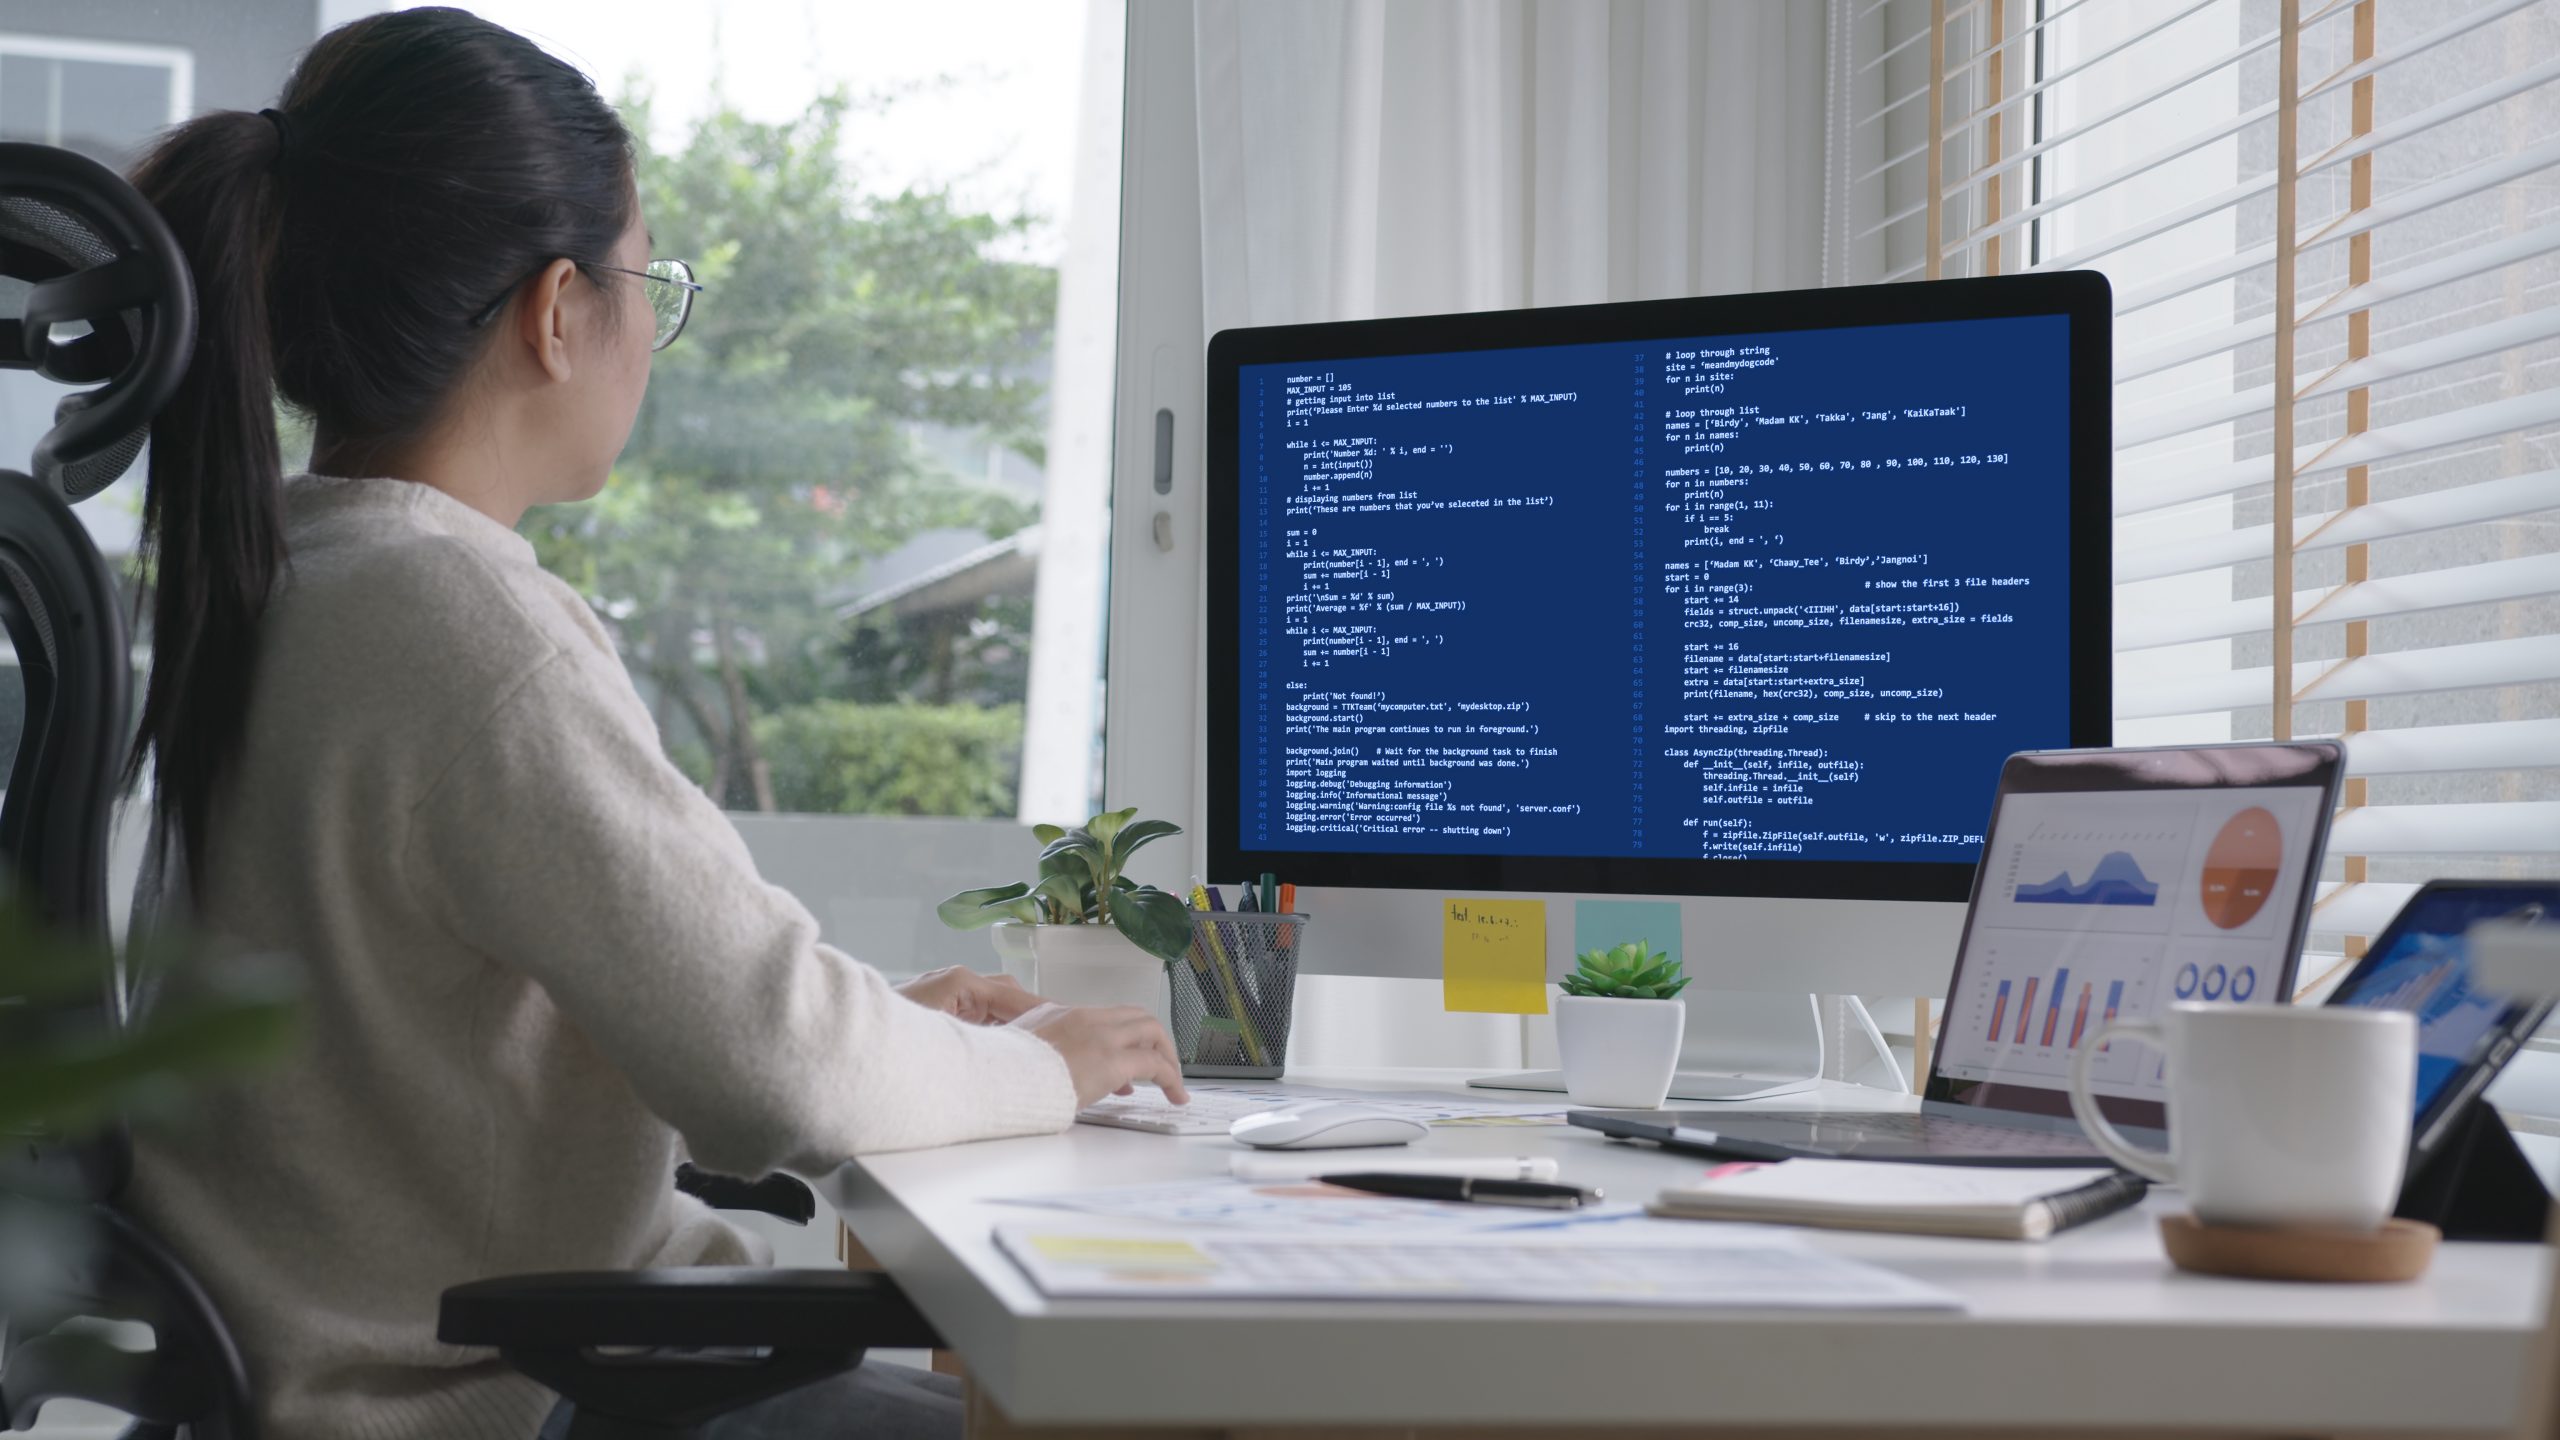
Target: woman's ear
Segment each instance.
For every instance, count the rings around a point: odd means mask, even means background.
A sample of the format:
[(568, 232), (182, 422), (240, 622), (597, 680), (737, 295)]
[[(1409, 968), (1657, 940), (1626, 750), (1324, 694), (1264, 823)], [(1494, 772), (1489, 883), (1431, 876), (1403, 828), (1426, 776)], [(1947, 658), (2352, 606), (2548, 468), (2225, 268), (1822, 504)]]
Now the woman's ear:
[(570, 323), (568, 287), (577, 270), (575, 263), (557, 258), (526, 284), (517, 309), (517, 334), (535, 364), (554, 382), (565, 382), (572, 377), (568, 339)]

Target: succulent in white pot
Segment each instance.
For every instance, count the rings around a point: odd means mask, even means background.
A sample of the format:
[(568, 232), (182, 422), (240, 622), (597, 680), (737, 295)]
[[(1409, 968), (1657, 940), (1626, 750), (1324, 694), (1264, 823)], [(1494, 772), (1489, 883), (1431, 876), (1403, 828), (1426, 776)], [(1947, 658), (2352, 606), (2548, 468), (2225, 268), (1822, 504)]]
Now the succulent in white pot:
[(1166, 964), (1187, 952), (1191, 937), (1190, 910), (1173, 894), (1133, 882), (1123, 872), (1134, 853), (1153, 840), (1182, 833), (1171, 821), (1137, 820), (1135, 808), (1102, 813), (1073, 828), (1045, 824), (1032, 827), (1042, 846), (1035, 881), (960, 892), (938, 905), (938, 917), (957, 930), (990, 927), (993, 945), (1008, 974), (1047, 998), (1070, 1004), (1139, 1005), (1169, 1021)]
[(1653, 951), (1647, 940), (1579, 954), (1575, 973), (1563, 980), (1556, 1010), (1557, 1039), (1568, 1096), (1575, 1104), (1616, 1109), (1652, 1109), (1661, 1107), (1677, 1069), (1685, 1025), (1685, 1006), (1676, 998), (1688, 982), (1678, 958)]

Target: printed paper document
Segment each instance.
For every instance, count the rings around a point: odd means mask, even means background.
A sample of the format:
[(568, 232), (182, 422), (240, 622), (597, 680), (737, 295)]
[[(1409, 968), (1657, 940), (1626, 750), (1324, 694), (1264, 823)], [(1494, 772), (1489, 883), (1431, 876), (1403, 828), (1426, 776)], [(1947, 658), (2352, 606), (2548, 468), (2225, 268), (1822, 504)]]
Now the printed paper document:
[(1539, 1239), (1504, 1233), (1382, 1237), (1253, 1233), (1141, 1234), (1051, 1224), (999, 1226), (996, 1240), (1040, 1290), (1053, 1298), (1356, 1299), (1631, 1305), (1655, 1307), (1831, 1309), (1962, 1309), (1961, 1297), (1891, 1271), (1832, 1255), (1782, 1237), (1751, 1236), (1718, 1243), (1606, 1238), (1606, 1231)]

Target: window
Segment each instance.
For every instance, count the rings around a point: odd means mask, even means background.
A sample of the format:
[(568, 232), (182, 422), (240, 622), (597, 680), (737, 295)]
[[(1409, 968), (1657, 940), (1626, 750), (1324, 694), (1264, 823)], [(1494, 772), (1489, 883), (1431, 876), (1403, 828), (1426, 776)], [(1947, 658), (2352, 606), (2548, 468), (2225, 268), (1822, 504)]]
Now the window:
[[(1108, 409), (1110, 392), (1056, 388), (1060, 328), (1062, 268), (1076, 229), (1116, 204), (1116, 150), (1100, 176), (1079, 174), (1077, 112), (1086, 91), (1117, 91), (1116, 45), (1095, 46), (1086, 7), (1005, 3), (817, 8), (606, 4), (596, 0), (473, 0), (470, 8), (571, 58), (619, 98), (643, 142), (643, 200), (661, 252), (690, 257), (707, 288), (683, 339), (658, 358), (649, 395), (609, 491), (595, 503), (536, 512), (524, 526), (549, 566), (579, 587), (611, 629), (676, 761), (724, 805), (741, 812), (1015, 818), (1029, 768), (1043, 819), (1087, 814), (1096, 758), (1101, 555), (1098, 525), (1078, 543), (1053, 542), (1049, 510), (1099, 504), (1109, 452), (1077, 441), (1093, 422), (1057, 402)], [(1044, 696), (1040, 723), (1027, 722), (1036, 655), (1052, 646), (1083, 661)]]
[(67, 147), (114, 164), (125, 160), (156, 130), (193, 112), (194, 57), (187, 49), (108, 40), (0, 32), (0, 138)]
[(2219, 0), (2141, 7), (2073, 0), (1855, 0), (1832, 7), (1849, 40), (1837, 106), (1833, 235), (1852, 281), (2093, 266), (2117, 292), (2117, 732), (2125, 743), (2326, 734), (2346, 737), (2352, 769), (2303, 976), (2315, 995), (2426, 876), (2560, 874), (2560, 442), (2560, 45), (2560, 7), (2543, 0)]
[[(1088, 96), (1117, 120), (1117, 7), (1097, 31), (1087, 7), (990, 0), (925, 9), (640, 6), (585, 0), (487, 0), (472, 7), (580, 64), (624, 107), (642, 136), (644, 197), (663, 250), (693, 259), (710, 288), (682, 342), (666, 353), (615, 484), (600, 503), (535, 513), (525, 530), (612, 628), (679, 765), (738, 811), (1015, 817), (1028, 767), (1043, 811), (1083, 813), (1098, 780), (1102, 527), (1084, 522), (1059, 544), (1042, 521), (1053, 501), (1098, 508), (1106, 491), (1109, 387), (1054, 385), (1063, 264), (1080, 226), (1117, 234), (1117, 145), (1089, 146), (1074, 119)], [(259, 22), (235, 40), (164, 3), (108, 0), (45, 35), (0, 33), (0, 135), (74, 147), (122, 168), (161, 127), (198, 109), (271, 105), (292, 57), (315, 38), (314, 7), (248, 1), (213, 7)], [(23, 453), (50, 422), (51, 388), (31, 381), (11, 385), (0, 454)], [(109, 550), (131, 550), (130, 494), (83, 507)], [(1112, 246), (1086, 243), (1092, 287), (1107, 347)], [(1065, 662), (1047, 673), (1043, 723), (1026, 724), (1036, 653), (1053, 647)], [(331, 24), (380, 7), (331, 4)], [(136, 32), (186, 44), (107, 39)]]
[[(986, 958), (984, 938), (942, 930), (933, 901), (1026, 870), (1034, 849), (1020, 821), (1083, 818), (1100, 798), (1120, 219), (1123, 9), (1118, 0), (959, 0), (939, 6), (701, 6), (678, 0), (468, 0), (467, 8), (531, 37), (592, 75), (642, 137), (644, 199), (661, 253), (689, 258), (708, 287), (681, 341), (661, 355), (632, 442), (598, 501), (531, 513), (523, 530), (611, 630), (675, 762), (734, 814), (766, 874), (810, 903), (830, 937), (893, 970)], [(295, 58), (325, 29), (388, 7), (379, 0), (93, 0), (9, 19), (0, 34), (0, 135), (77, 147), (123, 169), (161, 126), (198, 112), (272, 106)], [(0, 465), (25, 455), (49, 424), (59, 388), (27, 374), (0, 374)], [(79, 511), (111, 558), (134, 550), (140, 468)], [(0, 692), (0, 766), (13, 746), (18, 706)]]

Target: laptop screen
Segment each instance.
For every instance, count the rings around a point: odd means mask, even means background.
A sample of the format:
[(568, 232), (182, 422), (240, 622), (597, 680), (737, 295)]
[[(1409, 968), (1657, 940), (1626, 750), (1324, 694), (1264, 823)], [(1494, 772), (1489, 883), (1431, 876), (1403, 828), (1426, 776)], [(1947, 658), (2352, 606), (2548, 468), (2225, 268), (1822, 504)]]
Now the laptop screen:
[[(2174, 1000), (2280, 1004), (2290, 995), (2336, 775), (2334, 747), (2314, 744), (2020, 755), (2007, 766), (1980, 865), (1929, 1089), (1931, 1097), (1987, 1107), (2064, 1114), (2074, 1057), (2111, 1018), (2144, 1018)], [(2159, 1125), (2166, 1091), (2164, 1057), (2143, 1043), (2106, 1045), (2092, 1062), (2092, 1092), (2125, 1123)]]

